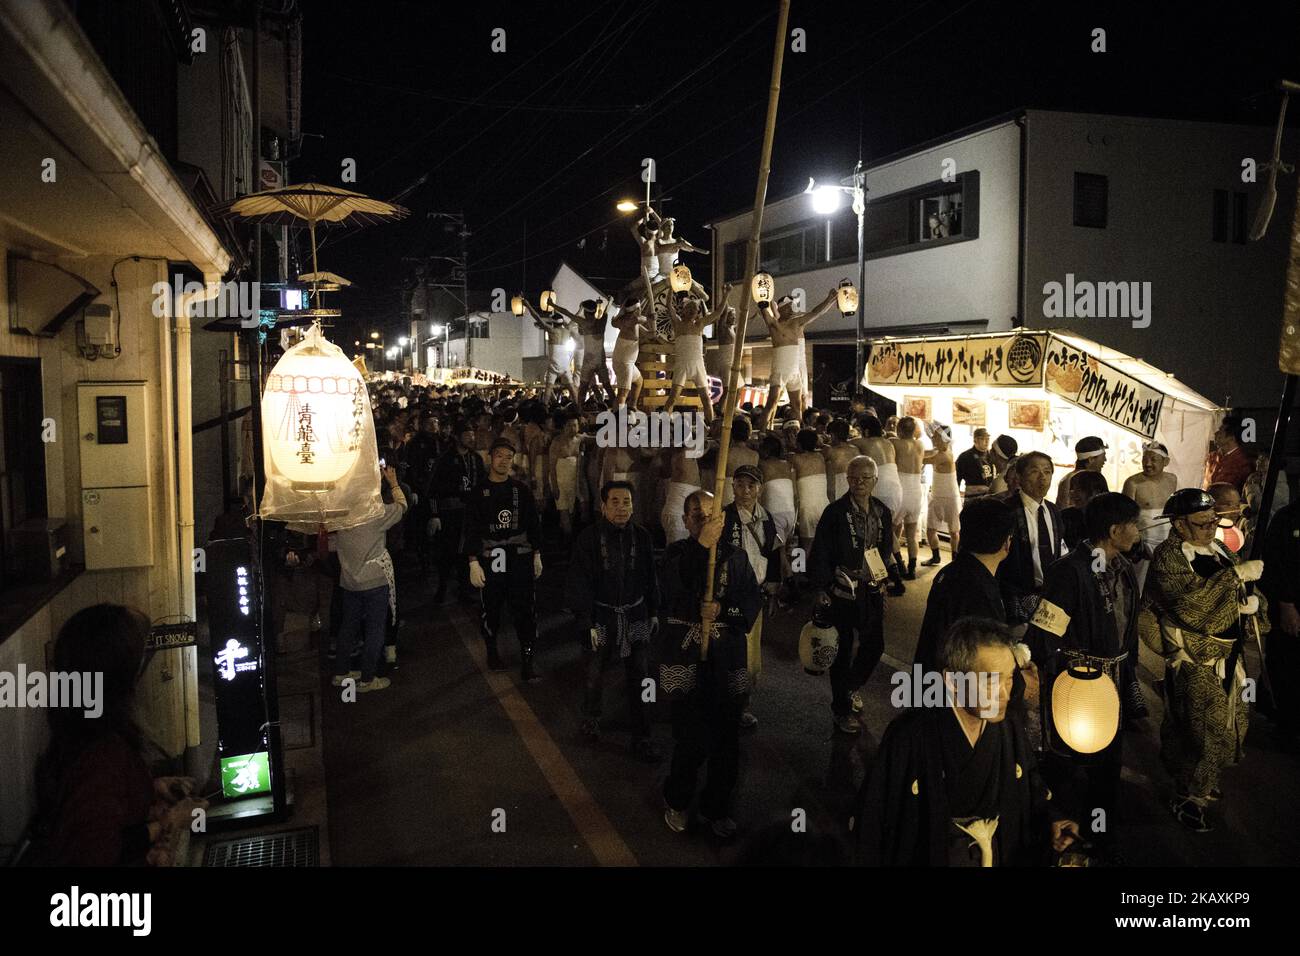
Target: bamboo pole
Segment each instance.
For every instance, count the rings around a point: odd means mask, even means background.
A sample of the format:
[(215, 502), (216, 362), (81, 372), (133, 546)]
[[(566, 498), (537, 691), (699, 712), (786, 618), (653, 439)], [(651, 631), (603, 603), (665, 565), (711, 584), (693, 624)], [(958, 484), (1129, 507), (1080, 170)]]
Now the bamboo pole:
[[(727, 478), (726, 468), (733, 420), (737, 403), (739, 373), (742, 366), (744, 344), (752, 291), (752, 281), (757, 270), (762, 223), (771, 161), (790, 6), (790, 0), (781, 0), (775, 40), (768, 106), (747, 254), (746, 272), (741, 293), (741, 305), (733, 350), (733, 361), (728, 381), (717, 462), (714, 489), (714, 505), (720, 509)], [(713, 601), (716, 554), (716, 543), (709, 551), (704, 601)], [(707, 659), (710, 638), (709, 629), (703, 628), (701, 639), (701, 659)]]

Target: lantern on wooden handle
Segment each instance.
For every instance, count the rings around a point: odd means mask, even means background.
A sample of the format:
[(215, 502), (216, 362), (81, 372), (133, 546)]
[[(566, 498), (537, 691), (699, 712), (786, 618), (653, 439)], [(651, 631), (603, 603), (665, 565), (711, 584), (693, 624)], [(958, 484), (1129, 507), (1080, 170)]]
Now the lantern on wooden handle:
[(344, 478), (357, 463), (366, 419), (371, 414), (365, 383), (359, 371), (337, 347), (326, 341), (318, 325), (311, 327), (303, 341), (286, 352), (271, 371), (261, 400), (268, 455), (276, 472), (298, 491), (328, 491)]
[(511, 311), (516, 316), (522, 316), (525, 310), (524, 299), (520, 296), (514, 296), (511, 301)]
[(1107, 747), (1113, 740), (1118, 730), (1120, 714), (1120, 698), (1114, 682), (1099, 666), (1089, 663), (1074, 663), (1057, 676), (1052, 688), (1052, 709), (1054, 726), (1061, 740), (1073, 750), (1082, 754), (1096, 753)]
[(670, 278), (670, 284), (673, 292), (678, 293), (685, 293), (691, 291), (693, 280), (691, 272), (687, 266), (683, 264), (678, 264), (672, 270)]
[(774, 280), (770, 274), (761, 272), (754, 275), (751, 286), (752, 297), (760, 309), (770, 307), (774, 294)]
[(556, 300), (556, 293), (552, 290), (546, 290), (541, 293), (539, 300), (541, 311), (548, 313), (553, 311)]
[(856, 313), (859, 303), (859, 293), (851, 280), (846, 278), (840, 282), (837, 291), (837, 298), (839, 309), (843, 315), (850, 316)]
[(609, 301), (605, 299), (598, 300), (594, 315), (597, 320), (603, 318), (608, 308)]

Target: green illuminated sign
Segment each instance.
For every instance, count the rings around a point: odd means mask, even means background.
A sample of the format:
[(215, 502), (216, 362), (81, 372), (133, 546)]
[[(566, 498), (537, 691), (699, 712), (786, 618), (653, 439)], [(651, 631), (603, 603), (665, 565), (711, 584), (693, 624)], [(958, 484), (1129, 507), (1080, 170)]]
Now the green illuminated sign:
[(270, 788), (269, 754), (264, 751), (255, 753), (230, 757), (221, 759), (221, 773), (223, 794), (229, 798), (234, 798), (269, 792)]

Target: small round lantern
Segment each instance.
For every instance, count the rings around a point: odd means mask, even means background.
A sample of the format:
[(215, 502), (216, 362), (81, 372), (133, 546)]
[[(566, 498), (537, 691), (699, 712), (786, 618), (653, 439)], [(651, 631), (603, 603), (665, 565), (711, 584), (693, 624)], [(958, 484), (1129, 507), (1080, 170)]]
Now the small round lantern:
[(550, 290), (546, 290), (541, 293), (539, 301), (541, 311), (548, 313), (553, 311), (556, 300), (556, 295), (554, 291)]
[(670, 284), (673, 292), (678, 293), (685, 293), (691, 290), (693, 282), (693, 278), (690, 269), (684, 264), (675, 265), (672, 270), (670, 278)]
[(843, 315), (848, 316), (855, 314), (859, 303), (859, 294), (852, 281), (846, 278), (839, 285), (837, 291), (838, 306)]
[(525, 307), (523, 298), (520, 296), (516, 296), (512, 298), (511, 305), (511, 311), (516, 316), (522, 316), (524, 313)]
[(772, 302), (774, 294), (774, 280), (770, 274), (760, 272), (754, 275), (751, 287), (752, 296), (760, 309), (767, 307)]
[(262, 399), (262, 414), (273, 468), (297, 491), (327, 491), (349, 473), (358, 460), (364, 426), (363, 417), (370, 413), (365, 383), (359, 371), (341, 351), (327, 342), (318, 326), (313, 326), (302, 342), (284, 354), (269, 375)]
[(1114, 682), (1101, 668), (1094, 665), (1079, 663), (1071, 666), (1057, 676), (1052, 688), (1052, 706), (1053, 720), (1057, 734), (1065, 744), (1080, 754), (1095, 754), (1107, 747), (1113, 740), (1118, 730), (1120, 714), (1120, 698)]
[(603, 318), (607, 310), (609, 302), (605, 299), (600, 299), (597, 304), (595, 311), (595, 318), (599, 319)]

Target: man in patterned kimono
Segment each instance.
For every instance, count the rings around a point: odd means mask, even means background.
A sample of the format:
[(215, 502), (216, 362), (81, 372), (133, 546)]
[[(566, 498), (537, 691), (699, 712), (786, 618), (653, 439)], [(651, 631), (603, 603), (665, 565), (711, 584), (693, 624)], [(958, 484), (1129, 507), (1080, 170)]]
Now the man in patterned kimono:
[[(665, 783), (665, 824), (675, 832), (685, 831), (700, 767), (707, 762), (707, 777), (698, 811), (717, 837), (729, 839), (738, 829), (730, 814), (739, 767), (739, 720), (749, 683), (747, 669), (747, 636), (761, 609), (762, 595), (745, 551), (722, 539), (724, 521), (713, 495), (701, 490), (686, 497), (682, 517), (690, 536), (668, 546), (660, 576), (663, 614), (660, 686), (672, 702), (675, 747), (670, 774)], [(705, 602), (709, 547), (717, 545), (713, 600)], [(702, 635), (710, 634), (707, 655), (702, 654)]]
[(1214, 539), (1218, 521), (1213, 497), (1198, 489), (1181, 489), (1169, 498), (1163, 514), (1171, 519), (1171, 535), (1155, 550), (1145, 587), (1138, 628), (1142, 641), (1166, 658), (1165, 715), (1161, 730), (1161, 757), (1177, 788), (1170, 808), (1181, 824), (1198, 833), (1211, 829), (1205, 818), (1206, 806), (1220, 797), (1220, 773), (1240, 758), (1247, 727), (1243, 650), (1246, 643), (1269, 628), (1262, 595), (1248, 594), (1245, 585), (1261, 578), (1262, 561), (1241, 561)]

